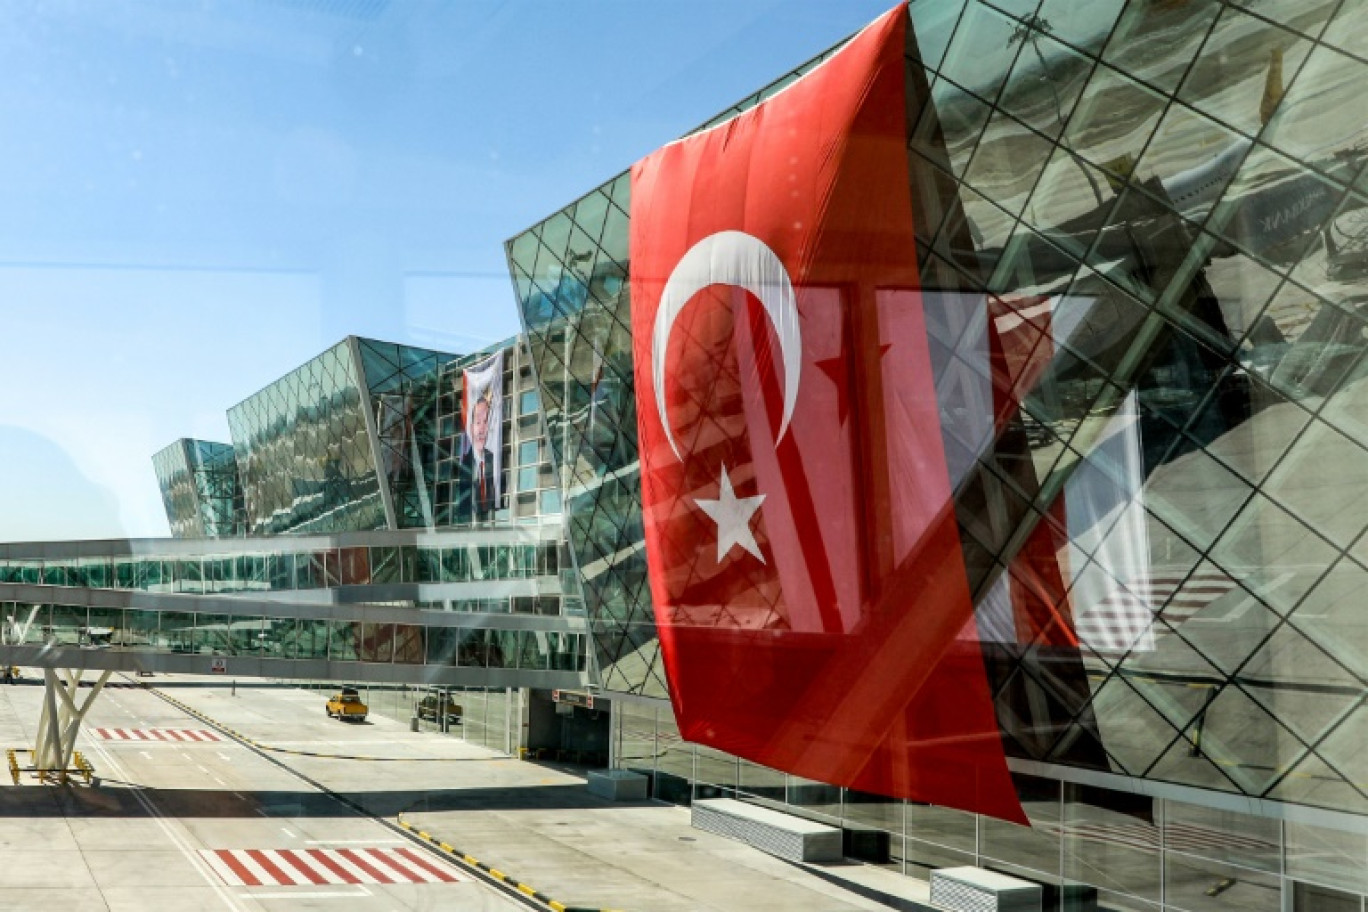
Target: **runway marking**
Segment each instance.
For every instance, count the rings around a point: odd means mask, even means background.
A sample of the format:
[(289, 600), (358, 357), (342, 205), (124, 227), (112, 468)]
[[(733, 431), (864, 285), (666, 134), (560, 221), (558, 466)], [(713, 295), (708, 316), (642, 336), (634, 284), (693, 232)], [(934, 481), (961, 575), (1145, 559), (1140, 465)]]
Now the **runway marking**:
[[(212, 864), (207, 864), (201, 850), (195, 850), (190, 845), (182, 824), (174, 818), (168, 819), (144, 792), (143, 788), (135, 788), (131, 791), (135, 799), (146, 811), (163, 833), (225, 905), (235, 912), (243, 912), (243, 909), (213, 876), (217, 871)], [(129, 776), (112, 753), (96, 745), (93, 749), (101, 756), (102, 762), (112, 769), (123, 779), (128, 780)]]
[(201, 856), (228, 886), (312, 886), (335, 884), (454, 883), (468, 880), (458, 870), (435, 859), (426, 859), (409, 847), (391, 848), (370, 847), (354, 849), (236, 849), (201, 850)]
[[(1159, 826), (1137, 822), (1124, 823), (1085, 822), (1067, 825), (1062, 829), (1066, 835), (1075, 838), (1154, 851), (1166, 849), (1204, 854), (1217, 849), (1231, 851), (1238, 850), (1263, 854), (1276, 851), (1277, 847), (1274, 843), (1256, 836), (1225, 831), (1193, 824), (1167, 823), (1161, 835)], [(1058, 824), (1038, 824), (1039, 829), (1056, 836), (1061, 831)]]
[(370, 896), (374, 895), (363, 889), (352, 892), (299, 892), (277, 893), (247, 893), (239, 894), (239, 898), (256, 900), (273, 899), (289, 899), (293, 900), (312, 899), (351, 898)]
[(145, 729), (96, 728), (92, 729), (98, 737), (104, 740), (113, 740), (176, 743), (193, 743), (222, 742), (221, 738), (212, 731), (204, 730), (166, 729), (159, 728)]

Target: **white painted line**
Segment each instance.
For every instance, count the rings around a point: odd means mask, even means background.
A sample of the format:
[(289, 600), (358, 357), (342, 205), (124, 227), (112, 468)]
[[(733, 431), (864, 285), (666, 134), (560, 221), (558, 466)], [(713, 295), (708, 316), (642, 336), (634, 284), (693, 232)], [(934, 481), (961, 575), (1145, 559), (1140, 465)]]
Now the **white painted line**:
[(288, 838), (298, 838), (287, 828), (281, 826), (281, 830)]
[(442, 879), (405, 859), (394, 852), (373, 852), (370, 857), (375, 858), (383, 864), (387, 864), (401, 872), (413, 882), (440, 883)]
[(294, 850), (286, 849), (282, 850), (270, 849), (259, 850), (275, 865), (284, 873), (294, 886), (317, 886), (310, 877), (288, 861), (284, 856), (288, 854), (292, 857), (297, 854)]
[(312, 853), (306, 851), (295, 853), (298, 860), (329, 884), (345, 884), (348, 882), (326, 866), (319, 863)]
[(381, 882), (343, 856), (337, 850), (327, 849), (320, 849), (319, 851), (325, 854), (333, 861), (351, 874), (354, 878), (362, 883), (375, 885)]
[[(226, 907), (237, 912), (244, 912), (243, 907), (236, 902), (210, 868), (204, 862), (203, 856), (190, 847), (187, 835), (177, 830), (182, 828), (178, 821), (174, 821), (176, 828), (147, 796), (143, 787), (132, 788), (135, 799), (146, 810), (166, 836), (210, 887)], [(113, 753), (97, 745), (94, 750), (122, 780), (131, 781), (130, 776), (114, 758)]]
[(234, 855), (237, 861), (252, 874), (260, 885), (278, 884), (278, 878), (271, 874), (244, 851), (234, 851)]
[(200, 856), (226, 884), (240, 884), (240, 879), (216, 852), (201, 852)]
[(246, 893), (238, 894), (239, 898), (256, 900), (267, 899), (299, 899), (310, 898), (315, 899), (352, 898), (373, 895), (369, 892), (363, 889), (356, 892), (293, 892), (271, 893)]

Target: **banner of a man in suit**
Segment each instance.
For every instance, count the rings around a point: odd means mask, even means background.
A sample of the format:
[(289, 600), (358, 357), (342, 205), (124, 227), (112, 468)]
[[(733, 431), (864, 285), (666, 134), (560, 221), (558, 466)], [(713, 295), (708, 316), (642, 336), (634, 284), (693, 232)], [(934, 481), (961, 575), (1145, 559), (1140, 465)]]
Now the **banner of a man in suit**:
[(458, 471), (457, 521), (475, 521), (491, 519), (501, 502), (502, 459), (503, 383), (504, 352), (502, 350), (462, 372), (462, 416), (464, 427)]

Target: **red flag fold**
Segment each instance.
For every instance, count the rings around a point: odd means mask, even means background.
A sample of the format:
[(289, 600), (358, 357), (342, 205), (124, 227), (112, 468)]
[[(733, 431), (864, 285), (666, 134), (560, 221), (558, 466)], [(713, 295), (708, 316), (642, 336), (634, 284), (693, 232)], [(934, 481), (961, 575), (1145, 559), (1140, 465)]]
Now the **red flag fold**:
[(793, 774), (858, 789), (1025, 821), (1008, 773), (977, 636), (945, 461), (918, 280), (907, 164), (904, 56), (908, 40), (906, 7), (900, 4), (810, 73), (754, 109), (648, 156), (632, 169), (631, 270), (632, 316), (647, 557), (657, 625), (676, 715), (684, 737)]

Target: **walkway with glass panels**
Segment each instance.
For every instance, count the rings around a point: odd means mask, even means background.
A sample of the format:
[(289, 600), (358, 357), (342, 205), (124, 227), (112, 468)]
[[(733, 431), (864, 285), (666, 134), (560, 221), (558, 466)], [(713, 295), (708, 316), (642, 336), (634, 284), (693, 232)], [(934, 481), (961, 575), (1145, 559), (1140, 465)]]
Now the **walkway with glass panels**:
[(188, 673), (484, 687), (576, 688), (586, 682), (586, 620), (566, 611), (558, 560), (558, 528), (505, 526), (496, 529), (438, 533), (376, 532), (255, 539), (171, 539), (12, 544), (0, 546), (0, 664), (71, 669)]

